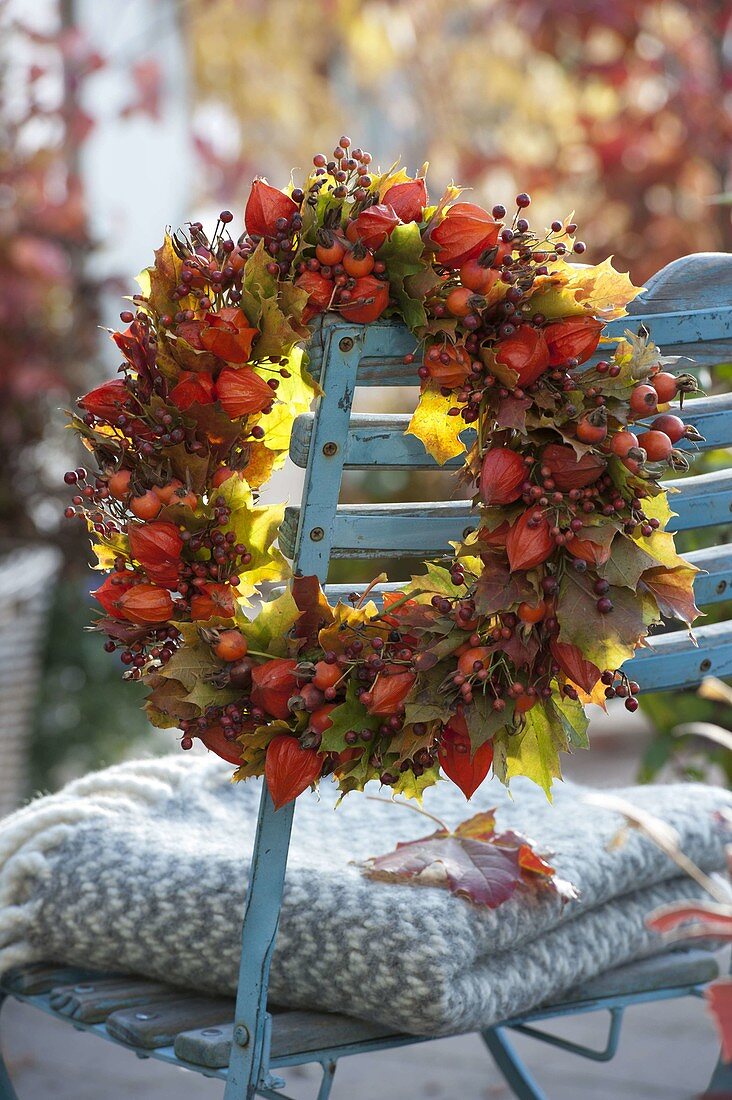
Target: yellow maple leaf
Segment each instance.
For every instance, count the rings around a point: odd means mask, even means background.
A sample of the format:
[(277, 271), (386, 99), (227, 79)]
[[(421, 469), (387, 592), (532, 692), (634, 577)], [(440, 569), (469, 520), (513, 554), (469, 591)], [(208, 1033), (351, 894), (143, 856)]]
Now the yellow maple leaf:
[(259, 426), (265, 430), (263, 445), (275, 453), (274, 469), (278, 468), (284, 463), (289, 445), (294, 419), (309, 410), (313, 400), (320, 390), (303, 365), (303, 351), (296, 346), (290, 353), (287, 367), (290, 377), (281, 379), (277, 391), (277, 401), (273, 406), (271, 412), (259, 418)]
[[(333, 609), (333, 621), (319, 632), (318, 641), (323, 650), (342, 654), (346, 646), (350, 644), (353, 639), (353, 630), (359, 630), (365, 622), (369, 621), (378, 614), (377, 606), (369, 600), (363, 607), (354, 608), (340, 601)], [(384, 626), (384, 632), (388, 632), (388, 626)]]
[(415, 436), (421, 440), (426, 449), (440, 465), (466, 452), (466, 446), (460, 438), (460, 433), (467, 427), (460, 416), (448, 416), (448, 409), (454, 405), (453, 398), (443, 396), (437, 386), (430, 384), (422, 392), (417, 406), (407, 429), (407, 433)]
[(627, 273), (617, 271), (612, 265), (612, 256), (596, 266), (575, 265), (565, 261), (557, 261), (552, 267), (552, 274), (537, 283), (537, 291), (531, 298), (532, 309), (543, 314), (551, 320), (574, 315), (590, 315), (606, 321), (624, 316), (627, 312), (626, 307), (644, 288), (634, 286)]

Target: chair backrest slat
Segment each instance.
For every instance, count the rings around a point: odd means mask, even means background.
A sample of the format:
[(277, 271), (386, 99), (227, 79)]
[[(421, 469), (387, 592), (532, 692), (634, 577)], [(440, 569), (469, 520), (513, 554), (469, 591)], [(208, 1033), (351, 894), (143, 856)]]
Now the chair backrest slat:
[[(329, 520), (331, 549), (333, 558), (400, 556), (430, 557), (449, 553), (451, 543), (466, 536), (477, 525), (477, 518), (467, 500), (422, 503), (410, 502), (358, 505), (339, 505)], [(666, 486), (673, 491), (670, 503), (676, 515), (669, 521), (668, 530), (679, 531), (713, 526), (730, 522), (732, 495), (732, 470), (721, 470), (693, 477), (667, 482)], [(294, 556), (298, 531), (302, 525), (302, 509), (288, 506), (280, 533), (280, 544), (286, 556)], [(324, 522), (321, 508), (314, 514)]]

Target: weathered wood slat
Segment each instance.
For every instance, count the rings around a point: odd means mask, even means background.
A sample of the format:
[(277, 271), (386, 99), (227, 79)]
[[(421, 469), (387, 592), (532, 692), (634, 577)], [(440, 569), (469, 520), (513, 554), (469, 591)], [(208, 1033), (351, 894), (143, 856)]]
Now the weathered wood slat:
[(68, 984), (82, 984), (109, 977), (109, 975), (81, 968), (43, 962), (10, 969), (2, 977), (2, 988), (11, 993), (16, 993), (23, 996), (31, 996), (47, 993), (57, 986)]
[(732, 544), (708, 547), (685, 555), (686, 560), (704, 572), (695, 577), (694, 590), (697, 603), (700, 607), (732, 598)]
[[(462, 469), (464, 458), (459, 456), (447, 462), (444, 467), (439, 467), (417, 436), (405, 434), (410, 420), (409, 414), (358, 414), (351, 417), (344, 458), (344, 468), (415, 469)], [(708, 450), (732, 446), (732, 393), (686, 401), (682, 414), (688, 422), (694, 424), (705, 439), (704, 443), (693, 445), (685, 441), (680, 444), (685, 450)], [(299, 416), (294, 424), (290, 445), (290, 457), (297, 466), (304, 468), (307, 462), (315, 414), (309, 413)], [(475, 431), (466, 427), (463, 438), (469, 448), (475, 440)], [(641, 433), (645, 428), (639, 425), (636, 430)], [(676, 404), (671, 411), (680, 412)]]
[[(449, 551), (449, 544), (477, 526), (477, 514), (472, 512), (468, 500), (430, 503), (404, 503), (339, 505), (332, 526), (332, 557), (407, 556), (429, 558)], [(668, 530), (675, 531), (706, 527), (726, 523), (732, 519), (732, 469), (667, 482), (667, 487), (677, 491), (672, 495), (670, 503), (677, 516), (671, 519)], [(292, 557), (295, 545), (300, 509), (288, 506), (280, 532), (280, 547), (287, 556)], [(305, 530), (302, 538), (310, 538), (310, 530)]]
[(675, 311), (684, 311), (692, 302), (695, 309), (715, 308), (722, 304), (732, 302), (732, 255), (727, 252), (700, 252), (681, 257), (671, 262), (647, 280), (645, 293), (629, 305), (629, 313)]
[(228, 1068), (233, 1038), (233, 1022), (179, 1032), (174, 1041), (174, 1050), (177, 1057), (194, 1065), (215, 1069)]
[[(271, 1059), (283, 1059), (321, 1050), (328, 1050), (357, 1043), (401, 1036), (393, 1028), (336, 1014), (295, 1010), (275, 1014), (272, 1021), (271, 1048)], [(219, 1027), (197, 1029), (178, 1034), (174, 1044), (175, 1053), (180, 1059), (211, 1068), (222, 1068), (228, 1065), (232, 1043), (233, 1023)]]
[[(647, 324), (655, 341), (667, 355), (685, 354), (708, 361), (716, 356), (719, 362), (724, 360), (724, 342), (732, 337), (732, 306), (707, 304), (703, 308), (689, 309), (682, 304), (675, 310), (661, 312), (642, 297), (631, 315), (606, 325), (605, 336), (620, 339), (626, 330), (636, 331), (641, 323)], [(416, 385), (416, 363), (404, 364), (403, 357), (418, 350), (416, 340), (406, 328), (397, 322), (379, 321), (365, 326), (363, 349), (358, 371), (358, 386)], [(316, 326), (309, 350), (311, 372), (318, 379), (322, 366), (323, 350), (330, 332), (354, 328), (341, 319), (329, 315)]]
[[(686, 561), (704, 571), (696, 576), (694, 585), (696, 601), (700, 607), (732, 598), (732, 545), (706, 547), (685, 555)], [(361, 594), (367, 588), (365, 583), (357, 584), (334, 584), (326, 585), (326, 592), (332, 603), (339, 600), (348, 602), (351, 593)], [(400, 590), (402, 586), (399, 582), (384, 582), (374, 587), (369, 596), (378, 603), (381, 593)]]
[(723, 678), (732, 676), (732, 623), (724, 622), (693, 629), (697, 644), (693, 644), (685, 629), (650, 637), (650, 647), (641, 649), (631, 661), (624, 664), (626, 672), (632, 664), (632, 676), (640, 682), (644, 691), (657, 691), (697, 686), (704, 676)]
[(151, 1005), (147, 1008), (123, 1009), (111, 1014), (106, 1021), (107, 1030), (112, 1037), (122, 1042), (144, 1049), (153, 1049), (172, 1045), (178, 1033), (197, 1027), (201, 1028), (216, 1027), (229, 1023), (234, 1017), (234, 1000), (227, 998), (207, 998), (179, 994), (175, 999)]
[(131, 977), (78, 983), (57, 986), (52, 989), (49, 998), (49, 1004), (57, 1013), (85, 1023), (101, 1022), (114, 1012), (125, 1008), (142, 1007), (156, 1003), (180, 999), (181, 993), (166, 985)]
[[(613, 969), (575, 988), (559, 1001), (547, 1007), (548, 1011), (606, 997), (629, 996), (639, 993), (705, 984), (719, 975), (719, 965), (713, 954), (702, 949), (671, 951)], [(363, 1042), (401, 1037), (388, 1027), (334, 1014), (292, 1010), (276, 1015), (272, 1020), (271, 1058), (286, 1060), (291, 1057)], [(175, 1039), (174, 1047), (176, 1055), (184, 1061), (214, 1069), (224, 1068), (228, 1065), (233, 1035), (233, 1023), (182, 1031)]]
[(704, 984), (719, 976), (720, 968), (717, 960), (712, 952), (701, 949), (670, 951), (615, 968), (577, 986), (558, 1002), (557, 1006), (586, 1001), (594, 1001), (604, 997), (629, 996), (641, 992)]

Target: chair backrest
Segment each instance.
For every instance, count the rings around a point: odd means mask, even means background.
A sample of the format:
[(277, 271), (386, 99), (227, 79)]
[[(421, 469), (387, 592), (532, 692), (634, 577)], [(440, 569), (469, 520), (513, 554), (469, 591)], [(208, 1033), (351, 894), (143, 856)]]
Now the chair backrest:
[[(363, 326), (328, 317), (315, 330), (310, 348), (311, 369), (325, 391), (314, 413), (296, 419), (289, 453), (294, 463), (306, 470), (301, 506), (288, 508), (280, 532), (280, 547), (299, 573), (326, 581), (331, 558), (415, 558), (420, 560), (450, 553), (450, 544), (476, 525), (467, 501), (359, 505), (339, 503), (344, 470), (425, 470), (436, 466), (418, 439), (404, 434), (410, 417), (397, 414), (351, 415), (356, 386), (374, 387), (415, 385), (418, 363), (404, 364), (404, 357), (415, 351), (415, 340), (403, 325), (383, 321)], [(266, 1006), (269, 965), (275, 941), (295, 802), (275, 811), (264, 784), (245, 908), (233, 1048), (224, 1100), (234, 1100), (267, 1079), (269, 1019)], [(656, 274), (628, 317), (607, 327), (606, 334), (618, 336), (644, 322), (665, 353), (687, 355), (703, 366), (732, 359), (732, 255), (710, 254), (685, 257)], [(646, 688), (661, 689), (696, 684), (704, 674), (732, 675), (732, 623), (722, 622), (696, 630), (698, 649), (682, 629), (654, 638), (653, 647), (634, 659), (634, 673)], [(732, 472), (726, 469), (674, 481), (675, 530), (713, 528), (728, 521), (732, 512)], [(696, 596), (701, 606), (726, 599), (732, 589), (732, 547), (726, 544), (695, 552), (689, 557), (708, 572), (697, 579)], [(732, 446), (732, 396), (695, 399), (690, 419), (706, 438), (705, 449)], [(359, 586), (326, 586), (330, 597), (345, 594)]]
[[(477, 523), (468, 501), (451, 500), (426, 503), (348, 504), (339, 503), (344, 470), (409, 470), (437, 468), (418, 438), (404, 434), (410, 417), (399, 414), (350, 414), (356, 387), (415, 385), (417, 363), (404, 364), (404, 356), (415, 351), (415, 340), (404, 326), (389, 322), (360, 326), (327, 317), (316, 331), (310, 351), (312, 369), (325, 392), (316, 411), (296, 419), (289, 454), (294, 463), (306, 469), (302, 506), (288, 508), (280, 534), (280, 546), (302, 574), (315, 574), (325, 582), (331, 558), (429, 558), (450, 553), (450, 542), (465, 536)], [(702, 367), (732, 359), (732, 255), (699, 253), (673, 262), (651, 279), (645, 292), (633, 305), (630, 316), (607, 325), (605, 335), (618, 337), (644, 323), (665, 355), (685, 355)], [(683, 631), (655, 638), (653, 649), (635, 658), (634, 673), (647, 689), (663, 689), (695, 684), (704, 674), (732, 675), (732, 630), (717, 624), (697, 630), (698, 650)], [(672, 531), (712, 528), (732, 520), (732, 468), (667, 481), (674, 493)], [(688, 400), (686, 415), (705, 438), (703, 451), (732, 446), (732, 394)], [(727, 599), (732, 581), (732, 546), (725, 543), (692, 552), (688, 558), (704, 571), (695, 584), (699, 606)], [(328, 586), (330, 595), (339, 596), (358, 586)], [(459, 469), (463, 461), (458, 457), (447, 466)]]

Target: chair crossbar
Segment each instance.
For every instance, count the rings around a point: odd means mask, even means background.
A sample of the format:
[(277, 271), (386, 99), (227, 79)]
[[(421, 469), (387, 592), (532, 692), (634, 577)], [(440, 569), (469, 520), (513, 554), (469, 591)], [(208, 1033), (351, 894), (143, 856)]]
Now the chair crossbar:
[[(463, 456), (457, 456), (440, 468), (416, 436), (406, 434), (410, 419), (408, 414), (357, 414), (352, 416), (345, 446), (344, 469), (368, 469), (376, 467), (380, 469), (432, 469), (461, 470), (464, 462)], [(675, 404), (670, 411), (681, 415), (696, 426), (705, 441), (697, 444), (681, 440), (679, 447), (689, 452), (705, 451), (732, 446), (732, 393), (686, 401), (682, 410)], [(290, 457), (294, 464), (305, 469), (307, 465), (314, 415), (309, 413), (298, 417), (294, 425), (290, 446)], [(475, 432), (467, 427), (462, 438), (468, 448), (475, 442)], [(638, 425), (633, 428), (638, 433), (644, 431), (647, 425)]]
[[(696, 603), (701, 607), (721, 602), (732, 598), (732, 546), (708, 547), (685, 555), (687, 561), (703, 572), (696, 575), (694, 586)], [(368, 586), (364, 582), (354, 584), (330, 584), (326, 586), (326, 592), (331, 602), (348, 601), (351, 595), (355, 594), (360, 597)], [(401, 590), (402, 586), (400, 582), (383, 582), (374, 586), (369, 592), (369, 599), (373, 600), (380, 606), (382, 594), (388, 592)]]
[[(697, 349), (732, 339), (732, 306), (664, 312), (654, 312), (641, 306), (638, 312), (608, 323), (603, 334), (611, 340), (620, 340), (626, 331), (637, 332), (641, 325), (647, 325), (655, 342), (663, 348), (665, 354), (685, 354), (699, 358)], [(404, 364), (404, 356), (418, 352), (418, 341), (400, 322), (378, 321), (366, 326), (357, 373), (357, 385), (362, 386), (407, 386), (416, 384), (415, 369), (417, 362)], [(316, 328), (309, 348), (310, 370), (320, 380), (326, 351), (334, 338), (339, 339), (342, 333), (350, 333), (352, 326), (341, 320), (326, 317)], [(717, 353), (717, 362), (722, 361), (724, 355)]]
[[(477, 516), (472, 510), (469, 501), (443, 501), (370, 504), (352, 504), (338, 505), (333, 516), (329, 517), (332, 558), (391, 557), (412, 556), (428, 558), (450, 553), (452, 542), (462, 538), (477, 527)], [(724, 524), (732, 519), (732, 470), (723, 470), (668, 482), (665, 486), (673, 492), (670, 503), (675, 515), (668, 524), (668, 531), (681, 531)], [(288, 506), (280, 532), (280, 546), (287, 557), (296, 551), (298, 530), (301, 525), (301, 509)], [(324, 529), (321, 523), (313, 527), (303, 524), (302, 540), (312, 539), (315, 528)]]

